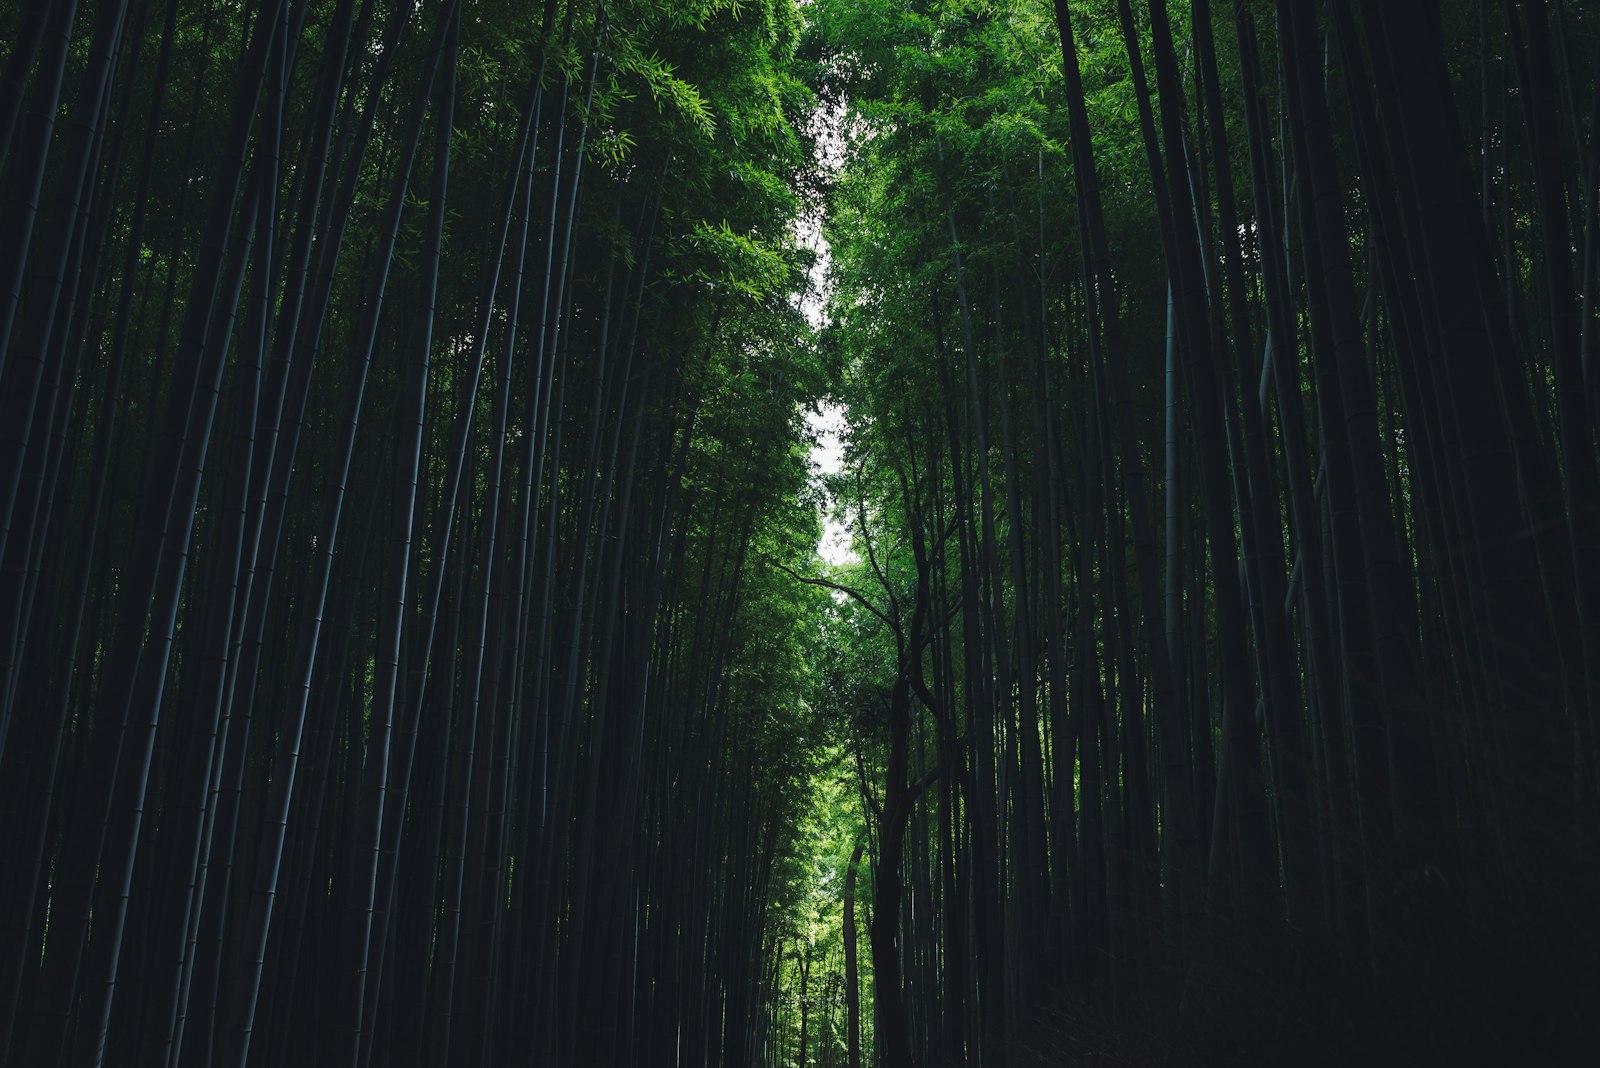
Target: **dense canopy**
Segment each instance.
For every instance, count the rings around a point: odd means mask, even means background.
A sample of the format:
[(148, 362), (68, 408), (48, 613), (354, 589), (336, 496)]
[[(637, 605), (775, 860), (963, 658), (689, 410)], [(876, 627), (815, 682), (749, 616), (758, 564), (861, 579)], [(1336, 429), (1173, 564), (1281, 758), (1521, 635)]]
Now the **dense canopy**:
[(1585, 1063), (1600, 1045), (1600, 10), (1576, 0), (0, 0), (0, 1065), (911, 1065)]

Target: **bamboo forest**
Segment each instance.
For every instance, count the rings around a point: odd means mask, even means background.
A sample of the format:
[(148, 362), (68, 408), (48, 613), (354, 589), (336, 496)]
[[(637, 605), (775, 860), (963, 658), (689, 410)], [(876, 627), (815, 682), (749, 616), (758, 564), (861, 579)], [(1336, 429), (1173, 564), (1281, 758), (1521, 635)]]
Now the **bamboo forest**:
[(0, 1068), (395, 1066), (949, 1068), (1600, 1064), (1600, 6), (1589, 0), (0, 0)]

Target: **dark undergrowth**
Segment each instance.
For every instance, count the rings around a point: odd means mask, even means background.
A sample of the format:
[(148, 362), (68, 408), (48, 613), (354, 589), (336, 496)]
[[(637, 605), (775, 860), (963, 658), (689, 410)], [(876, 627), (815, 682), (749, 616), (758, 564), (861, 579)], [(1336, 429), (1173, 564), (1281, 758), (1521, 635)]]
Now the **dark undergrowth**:
[(1114, 998), (1103, 981), (1066, 985), (1045, 994), (1009, 1050), (1008, 1063), (1016, 1068), (1074, 1065), (1166, 1066), (1173, 1065), (1588, 1065), (1600, 1063), (1600, 887), (1592, 847), (1583, 857), (1576, 848), (1541, 865), (1505, 868), (1486, 878), (1482, 868), (1422, 862), (1375, 877), (1371, 920), (1352, 916), (1342, 936), (1213, 918), (1208, 933), (1190, 941), (1184, 969), (1170, 958), (1122, 962)]

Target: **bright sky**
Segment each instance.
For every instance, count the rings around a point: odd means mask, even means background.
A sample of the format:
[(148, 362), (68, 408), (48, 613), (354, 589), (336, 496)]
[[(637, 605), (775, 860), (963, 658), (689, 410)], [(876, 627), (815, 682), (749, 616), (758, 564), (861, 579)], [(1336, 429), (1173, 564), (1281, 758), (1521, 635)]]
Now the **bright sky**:
[[(838, 473), (843, 470), (843, 449), (842, 434), (845, 412), (840, 405), (824, 402), (819, 413), (807, 413), (807, 424), (819, 442), (812, 448), (810, 459), (817, 471), (818, 477)], [(828, 495), (822, 536), (817, 547), (818, 554), (830, 567), (859, 559), (851, 548), (851, 538), (847, 529), (834, 514), (834, 499)]]
[[(824, 324), (824, 307), (830, 288), (829, 270), (831, 266), (830, 250), (817, 218), (803, 217), (797, 226), (799, 242), (816, 253), (801, 300), (801, 311), (814, 329)], [(818, 478), (843, 471), (843, 431), (845, 423), (845, 409), (836, 403), (824, 402), (817, 413), (807, 413), (807, 425), (818, 440), (809, 457)], [(823, 533), (817, 547), (818, 554), (830, 567), (859, 559), (852, 550), (850, 533), (834, 514), (836, 502), (824, 489)], [(843, 163), (842, 109), (831, 109), (814, 114), (818, 163), (827, 171), (836, 171)]]

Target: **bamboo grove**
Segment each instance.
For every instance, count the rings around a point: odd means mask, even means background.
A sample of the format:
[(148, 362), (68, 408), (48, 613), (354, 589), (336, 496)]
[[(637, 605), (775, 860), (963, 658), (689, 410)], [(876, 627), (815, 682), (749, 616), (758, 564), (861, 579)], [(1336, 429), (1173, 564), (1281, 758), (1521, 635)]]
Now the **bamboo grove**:
[(1596, 481), (1597, 30), (1593, 8), (1540, 0), (1501, 3), (887, 2), (816, 0), (810, 49), (823, 105), (838, 109), (845, 148), (832, 188), (830, 321), (820, 339), (848, 411), (850, 449), (836, 487), (859, 557), (834, 573), (841, 641), (868, 642), (839, 706), (865, 742), (857, 757), (873, 855), (876, 1046), (883, 1064), (1228, 1063), (1580, 1063), (1593, 1053), (1596, 858), (1599, 502)]
[[(1600, 13), (1570, 0), (0, 0), (0, 1065), (877, 1065), (1554, 1063), (1600, 1046), (1600, 723)], [(842, 462), (817, 477), (818, 410), (842, 424)], [(827, 528), (853, 551), (818, 555)]]
[(656, 1059), (754, 1064), (772, 1032), (766, 918), (810, 748), (800, 706), (806, 649), (794, 594), (752, 566), (753, 555), (804, 562), (815, 543), (797, 401), (814, 394), (796, 300), (805, 265), (793, 236), (810, 94), (791, 72), (799, 21), (791, 5), (471, 2), (54, 0), (4, 6), (3, 177), (3, 624), (0, 1064), (627, 1064)]

